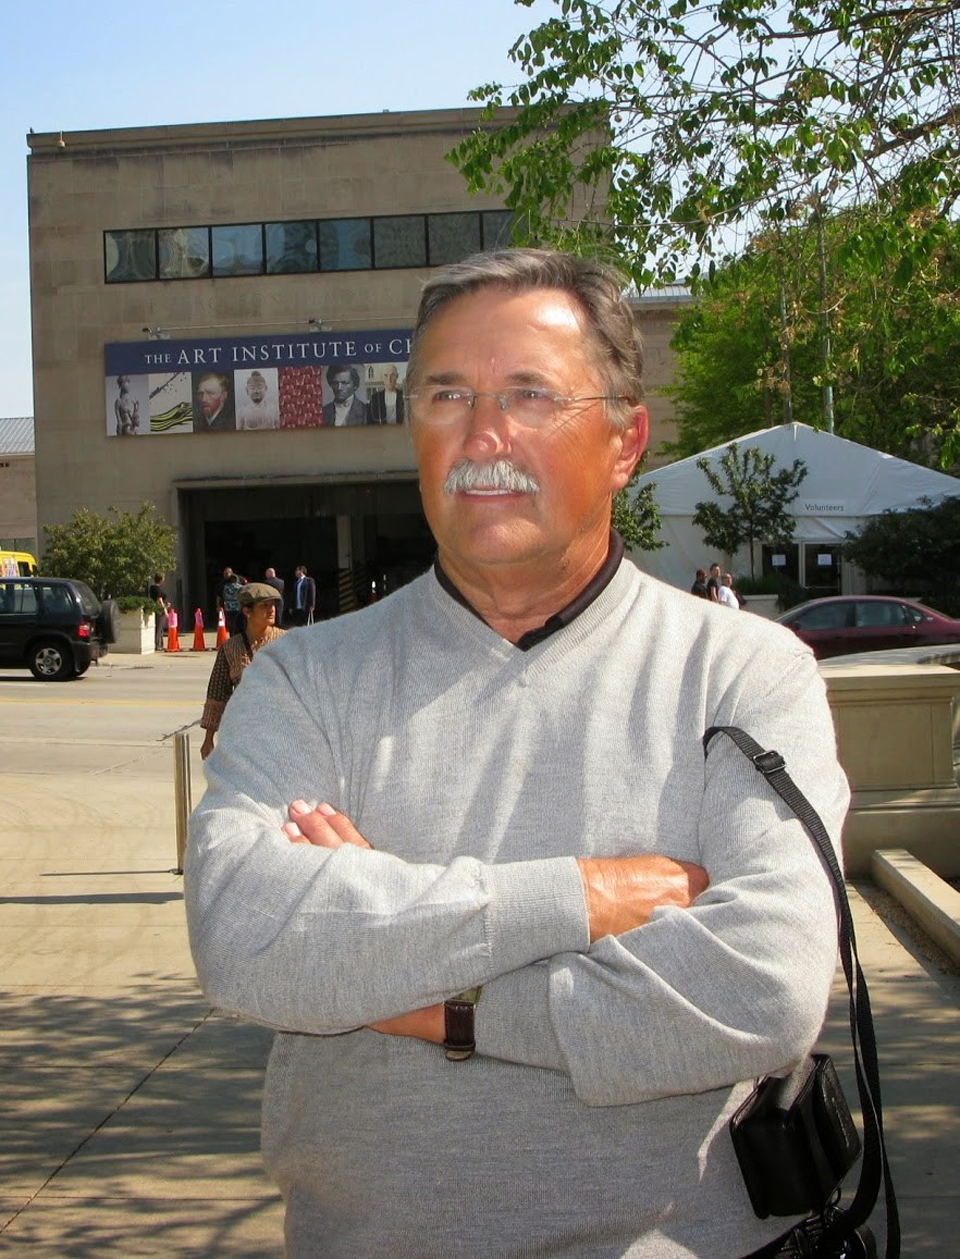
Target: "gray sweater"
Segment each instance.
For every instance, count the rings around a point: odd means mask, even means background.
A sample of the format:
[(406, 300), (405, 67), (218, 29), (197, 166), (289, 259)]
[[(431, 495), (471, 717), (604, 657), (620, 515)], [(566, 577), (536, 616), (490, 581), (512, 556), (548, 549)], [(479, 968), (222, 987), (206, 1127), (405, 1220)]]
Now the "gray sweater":
[[(624, 562), (607, 588), (573, 623), (525, 653), (506, 642), (425, 576), (363, 612), (293, 633), (260, 652), (225, 713), (218, 750), (207, 760), (208, 791), (194, 814), (185, 883), (191, 939), (200, 981), (213, 1003), (278, 1029), (263, 1100), (263, 1157), (287, 1199), (287, 1251), (301, 1256), (742, 1256), (782, 1231), (789, 1222), (753, 1217), (725, 1125), (755, 1077), (795, 1063), (817, 1038), (834, 972), (836, 933), (831, 888), (809, 839), (734, 746), (717, 739), (705, 763), (699, 739), (709, 724), (737, 724), (779, 751), (836, 838), (848, 800), (822, 684), (811, 653), (786, 630), (667, 588)], [(661, 852), (705, 865), (712, 884), (691, 910), (662, 909), (643, 928), (591, 944), (577, 856)], [(364, 1025), (431, 1004), (482, 983), (475, 1057), (452, 1064), (434, 1044), (377, 1034)], [(326, 799), (351, 817), (376, 850), (291, 845), (280, 832), (288, 802)]]

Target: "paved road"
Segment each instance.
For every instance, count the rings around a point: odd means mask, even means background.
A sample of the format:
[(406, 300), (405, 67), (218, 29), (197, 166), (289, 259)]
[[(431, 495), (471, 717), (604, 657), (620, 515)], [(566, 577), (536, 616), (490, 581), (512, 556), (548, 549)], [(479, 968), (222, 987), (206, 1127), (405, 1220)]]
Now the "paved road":
[[(0, 673), (0, 1166), (0, 1254), (39, 1256), (260, 1256), (280, 1254), (282, 1227), (277, 1196), (262, 1174), (257, 1153), (258, 1103), (268, 1038), (264, 1032), (212, 1011), (196, 991), (183, 920), (181, 880), (176, 874), (171, 735), (198, 720), (212, 655), (112, 658), (74, 683), (35, 683), (27, 674)], [(960, 1073), (960, 980), (940, 975), (854, 896), (861, 950), (871, 983), (883, 1059), (891, 1152), (905, 1219), (904, 1256), (959, 1256), (956, 1224), (960, 1214), (960, 1149), (957, 1102)], [(823, 1040), (845, 1065), (848, 1061), (845, 1005), (839, 988)], [(192, 737), (194, 796), (202, 790), (198, 736)]]

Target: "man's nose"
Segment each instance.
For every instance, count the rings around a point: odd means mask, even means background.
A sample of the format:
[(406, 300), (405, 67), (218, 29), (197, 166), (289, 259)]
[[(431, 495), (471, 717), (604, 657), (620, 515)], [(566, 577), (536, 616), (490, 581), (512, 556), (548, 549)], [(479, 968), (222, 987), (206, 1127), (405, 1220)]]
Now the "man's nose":
[(511, 450), (514, 424), (508, 410), (504, 410), (499, 396), (487, 393), (476, 394), (467, 422), (468, 428), (464, 444), (465, 452), (488, 456), (507, 453)]

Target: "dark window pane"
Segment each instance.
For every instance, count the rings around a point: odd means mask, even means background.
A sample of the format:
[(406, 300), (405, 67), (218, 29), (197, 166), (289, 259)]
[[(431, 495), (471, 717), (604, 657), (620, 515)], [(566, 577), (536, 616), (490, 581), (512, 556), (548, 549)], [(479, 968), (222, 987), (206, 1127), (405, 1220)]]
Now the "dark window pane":
[(375, 264), (377, 269), (421, 266), (426, 264), (424, 221), (423, 215), (377, 217), (374, 221), (374, 246)]
[(73, 611), (73, 604), (67, 588), (62, 586), (45, 585), (40, 588), (45, 612), (68, 614)]
[(905, 621), (904, 609), (902, 605), (891, 601), (881, 602), (857, 602), (856, 607), (855, 625), (859, 627), (879, 627), (902, 626)]
[(212, 227), (212, 243), (213, 273), (214, 277), (261, 274), (263, 269), (262, 229), (260, 224), (218, 226)]
[(104, 238), (106, 283), (144, 280), (155, 280), (157, 276), (157, 262), (156, 235), (153, 229), (105, 231)]
[(480, 217), (478, 213), (453, 213), (428, 216), (429, 261), (431, 265), (440, 265), (459, 261), (480, 250)]
[(209, 229), (205, 226), (173, 229), (160, 229), (158, 233), (159, 244), (160, 279), (196, 278), (209, 275), (210, 266), (209, 251)]
[(512, 233), (514, 218), (513, 212), (508, 210), (482, 212), (483, 236), (483, 249), (487, 250), (495, 248), (508, 247), (512, 244)]
[(281, 223), (269, 223), (265, 224), (266, 248), (266, 271), (272, 274), (311, 272), (317, 270), (317, 239), (316, 224), (313, 220)]
[(826, 604), (811, 609), (804, 613), (798, 618), (797, 623), (802, 629), (809, 631), (841, 628), (847, 625), (849, 605), (841, 603), (839, 604)]
[(333, 271), (371, 268), (370, 222), (368, 218), (321, 221), (319, 225), (320, 257), (320, 270)]
[(17, 583), (11, 583), (7, 588), (7, 599), (3, 611), (14, 614), (34, 614), (37, 610), (37, 598), (34, 586)]

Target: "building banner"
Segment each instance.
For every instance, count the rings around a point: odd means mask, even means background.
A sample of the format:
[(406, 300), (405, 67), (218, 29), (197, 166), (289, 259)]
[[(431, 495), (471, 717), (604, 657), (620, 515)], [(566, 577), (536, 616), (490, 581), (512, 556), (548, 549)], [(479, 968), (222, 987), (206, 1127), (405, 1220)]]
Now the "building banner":
[(110, 436), (162, 436), (187, 433), (399, 424), (405, 420), (403, 388), (410, 345), (410, 329), (334, 332), (207, 340), (161, 340), (108, 343), (105, 347), (106, 432)]

